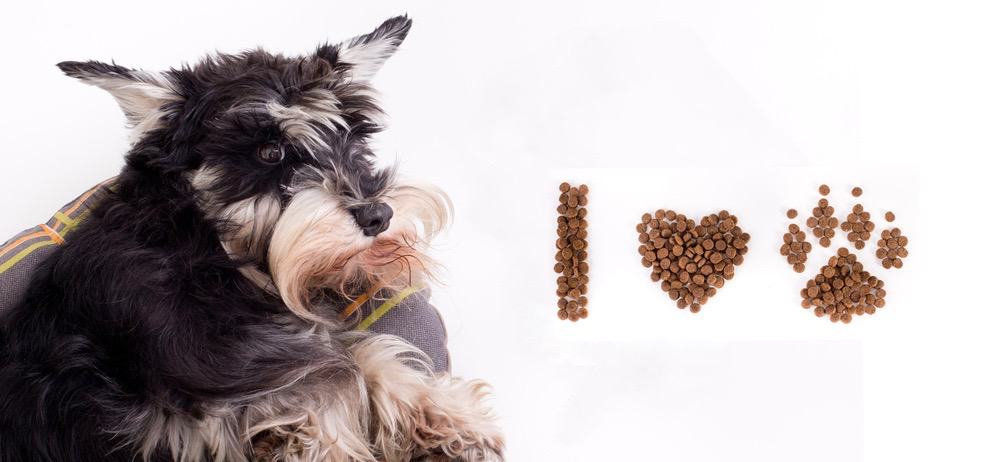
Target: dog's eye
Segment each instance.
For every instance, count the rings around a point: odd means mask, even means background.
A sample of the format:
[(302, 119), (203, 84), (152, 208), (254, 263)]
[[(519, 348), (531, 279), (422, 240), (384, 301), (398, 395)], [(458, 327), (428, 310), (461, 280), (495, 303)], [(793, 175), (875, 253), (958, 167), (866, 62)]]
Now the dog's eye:
[(282, 145), (278, 143), (268, 143), (261, 146), (258, 150), (258, 157), (264, 162), (270, 164), (276, 164), (282, 161), (284, 157), (284, 149)]

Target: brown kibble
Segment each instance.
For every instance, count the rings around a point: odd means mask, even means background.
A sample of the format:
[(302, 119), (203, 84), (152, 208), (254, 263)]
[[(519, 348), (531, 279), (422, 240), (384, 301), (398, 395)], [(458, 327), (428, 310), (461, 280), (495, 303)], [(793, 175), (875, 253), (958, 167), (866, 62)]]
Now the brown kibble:
[(819, 193), (824, 196), (828, 195), (830, 191), (830, 187), (825, 184), (822, 184), (819, 188)]
[(851, 192), (853, 197), (859, 197), (861, 196), (863, 192), (862, 188), (858, 187), (854, 187)]
[[(833, 322), (850, 323), (854, 316), (874, 313), (875, 307), (884, 305), (884, 283), (876, 277), (866, 272), (856, 256), (846, 248), (839, 247), (835, 256), (830, 257), (829, 264), (823, 267), (819, 273), (807, 282), (801, 293), (803, 300), (809, 302), (809, 306), (814, 307), (814, 314), (818, 317), (826, 316)], [(802, 307), (808, 306), (803, 302)]]
[[(696, 220), (670, 210), (659, 209), (652, 213), (649, 223), (642, 223), (636, 228), (640, 236), (644, 233), (649, 236), (647, 243), (639, 247), (642, 264), (651, 268), (650, 276), (679, 308), (692, 308), (693, 313), (699, 311), (705, 304), (735, 273), (735, 266), (740, 265), (749, 249), (750, 235), (738, 227), (738, 218), (725, 211), (704, 216)], [(785, 239), (790, 243), (794, 242), (796, 233), (806, 236), (795, 226)], [(801, 249), (801, 241), (797, 247)], [(650, 255), (651, 250), (656, 252)]]
[(888, 222), (892, 222), (895, 220), (895, 216), (893, 212), (891, 211), (887, 211), (884, 216), (886, 221)]
[[(561, 320), (577, 321), (586, 317), (587, 295), (589, 279), (587, 275), (589, 267), (586, 261), (587, 255), (587, 231), (588, 223), (586, 219), (587, 211), (586, 207), (588, 189), (585, 184), (576, 188), (565, 182), (560, 185), (560, 191), (557, 222), (557, 263), (553, 266), (554, 272), (562, 274), (557, 278), (558, 316)], [(643, 265), (652, 266), (652, 259), (645, 259), (646, 248), (642, 245), (639, 252), (644, 254)], [(647, 227), (641, 222), (636, 229), (644, 233)], [(647, 233), (645, 238), (643, 244), (648, 244), (650, 237)]]
[(882, 260), (882, 266), (887, 269), (898, 269), (902, 267), (903, 263), (902, 259), (908, 256), (908, 250), (905, 248), (908, 243), (908, 239), (898, 227), (881, 231), (882, 239), (878, 240), (878, 248), (875, 255)]
[(795, 209), (788, 209), (786, 213), (787, 218), (792, 219), (796, 218), (798, 213)]

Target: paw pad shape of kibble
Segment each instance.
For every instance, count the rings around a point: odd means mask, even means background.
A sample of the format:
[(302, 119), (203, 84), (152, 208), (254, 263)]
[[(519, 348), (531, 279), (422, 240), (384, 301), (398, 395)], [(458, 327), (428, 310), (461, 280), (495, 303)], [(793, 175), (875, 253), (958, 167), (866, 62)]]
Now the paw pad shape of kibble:
[(643, 266), (651, 269), (652, 282), (660, 282), (661, 288), (680, 309), (687, 309), (696, 314), (721, 287), (735, 276), (735, 267), (741, 265), (747, 252), (750, 235), (739, 228), (737, 217), (724, 210), (701, 218), (698, 222), (674, 211), (660, 209), (653, 214), (645, 213), (636, 227), (639, 243), (638, 251)]
[(563, 320), (577, 321), (588, 316), (587, 286), (589, 282), (589, 266), (587, 262), (587, 196), (589, 190), (586, 184), (575, 187), (565, 182), (560, 185), (557, 225), (557, 234), (554, 272), (561, 274), (557, 277), (558, 317)]
[(851, 323), (852, 317), (867, 314), (874, 314), (876, 310), (885, 306), (885, 290), (883, 281), (865, 271), (863, 266), (847, 248), (840, 247), (836, 256), (831, 257), (814, 278), (810, 279), (801, 291), (802, 307), (807, 309), (812, 308), (817, 317), (828, 317), (833, 322)]

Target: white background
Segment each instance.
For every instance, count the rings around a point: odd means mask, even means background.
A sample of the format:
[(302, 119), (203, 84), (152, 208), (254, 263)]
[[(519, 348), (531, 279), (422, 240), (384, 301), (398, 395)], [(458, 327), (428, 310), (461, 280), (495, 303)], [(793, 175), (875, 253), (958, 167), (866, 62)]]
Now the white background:
[[(38, 223), (81, 191), (117, 172), (127, 145), (122, 116), (110, 97), (60, 75), (54, 64), (62, 60), (98, 59), (153, 70), (195, 60), (210, 50), (235, 51), (259, 45), (287, 53), (308, 52), (316, 43), (367, 32), (385, 18), (406, 11), (415, 19), (412, 34), (376, 80), (393, 123), (376, 144), (386, 162), (400, 161), (404, 173), (442, 185), (456, 203), (456, 223), (436, 248), (447, 269), (433, 299), (446, 316), (456, 374), (487, 379), (496, 387), (495, 405), (508, 435), (511, 460), (587, 460), (782, 461), (997, 460), (1000, 404), (996, 352), (1000, 316), (995, 294), (995, 162), (1000, 103), (996, 16), (983, 2), (739, 1), (638, 2), (394, 2), (168, 2), (97, 7), (85, 3), (6, 5), (0, 34), (5, 108), (0, 113), (0, 237)], [(887, 273), (888, 306), (874, 316), (834, 325), (799, 308), (797, 294), (807, 275), (794, 274), (777, 253), (787, 207), (810, 210), (820, 181), (832, 185), (839, 214), (853, 203), (846, 192), (857, 183), (867, 190), (861, 200), (876, 217), (891, 208), (911, 242), (905, 268)], [(667, 206), (694, 216), (729, 208), (753, 236), (750, 253), (734, 279), (697, 316), (673, 308), (637, 261), (634, 225), (641, 212)], [(577, 324), (556, 321), (552, 262), (557, 184), (566, 179), (591, 184), (592, 316)], [(809, 261), (811, 272), (825, 259), (817, 245)]]

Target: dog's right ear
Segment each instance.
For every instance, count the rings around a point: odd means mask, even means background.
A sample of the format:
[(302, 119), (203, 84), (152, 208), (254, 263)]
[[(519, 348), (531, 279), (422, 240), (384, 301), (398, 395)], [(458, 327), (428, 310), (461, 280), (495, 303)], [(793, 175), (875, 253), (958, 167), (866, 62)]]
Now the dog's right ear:
[(95, 61), (79, 62), (67, 61), (56, 64), (66, 75), (79, 79), (85, 83), (99, 87), (107, 91), (116, 99), (126, 116), (130, 127), (135, 127), (137, 136), (155, 127), (163, 113), (163, 106), (183, 99), (172, 80), (167, 75), (130, 69), (114, 64), (108, 64)]

